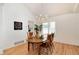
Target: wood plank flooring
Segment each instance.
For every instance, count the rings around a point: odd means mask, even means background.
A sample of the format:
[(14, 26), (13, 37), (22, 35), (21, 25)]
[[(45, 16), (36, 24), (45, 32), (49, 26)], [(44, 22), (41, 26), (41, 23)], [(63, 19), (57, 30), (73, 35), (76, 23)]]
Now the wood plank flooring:
[[(52, 55), (79, 55), (79, 46), (70, 45), (66, 44), (58, 43), (59, 42), (54, 42), (55, 49), (53, 51)], [(4, 50), (4, 55), (29, 55), (28, 52), (27, 48), (28, 50), (28, 44), (26, 43), (27, 44), (23, 44), (16, 47)], [(33, 53), (32, 49), (30, 53), (32, 54)], [(36, 51), (35, 54), (32, 55), (37, 55)]]

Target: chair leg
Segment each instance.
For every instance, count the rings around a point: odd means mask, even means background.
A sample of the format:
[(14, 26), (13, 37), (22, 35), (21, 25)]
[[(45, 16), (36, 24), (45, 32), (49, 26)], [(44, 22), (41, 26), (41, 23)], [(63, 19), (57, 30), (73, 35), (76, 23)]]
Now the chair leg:
[(48, 54), (52, 54), (52, 46), (49, 46), (49, 51), (50, 53)]
[(51, 55), (53, 52), (54, 47), (55, 49), (54, 44), (50, 45), (49, 47), (50, 51), (49, 49)]
[(54, 44), (52, 44), (52, 54), (54, 52), (55, 48)]

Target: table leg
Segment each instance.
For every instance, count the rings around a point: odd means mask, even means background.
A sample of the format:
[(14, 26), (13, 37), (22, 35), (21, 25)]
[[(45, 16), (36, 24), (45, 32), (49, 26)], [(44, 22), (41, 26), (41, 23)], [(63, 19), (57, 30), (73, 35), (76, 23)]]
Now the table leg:
[(34, 52), (34, 43), (32, 43), (32, 48)]
[(40, 55), (40, 46), (38, 49), (38, 55)]

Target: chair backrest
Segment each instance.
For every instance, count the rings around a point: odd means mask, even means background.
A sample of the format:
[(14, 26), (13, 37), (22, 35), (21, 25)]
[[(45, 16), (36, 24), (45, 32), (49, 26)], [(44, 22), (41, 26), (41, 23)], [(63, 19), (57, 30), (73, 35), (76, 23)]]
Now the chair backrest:
[(50, 45), (53, 43), (54, 33), (50, 34), (48, 34), (47, 37), (47, 43)]
[(54, 33), (51, 33), (52, 41), (54, 40)]
[(33, 32), (29, 32), (28, 35), (28, 39), (32, 39), (33, 37)]
[(52, 39), (51, 34), (48, 34), (47, 37), (47, 41), (49, 45), (52, 41)]

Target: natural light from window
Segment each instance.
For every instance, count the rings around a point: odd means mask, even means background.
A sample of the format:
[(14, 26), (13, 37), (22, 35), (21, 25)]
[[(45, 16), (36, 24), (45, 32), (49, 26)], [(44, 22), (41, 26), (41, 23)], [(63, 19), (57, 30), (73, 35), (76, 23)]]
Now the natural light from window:
[(47, 34), (55, 33), (55, 22), (47, 22), (42, 24), (43, 26), (42, 33), (44, 36), (44, 40), (46, 40), (47, 36)]

